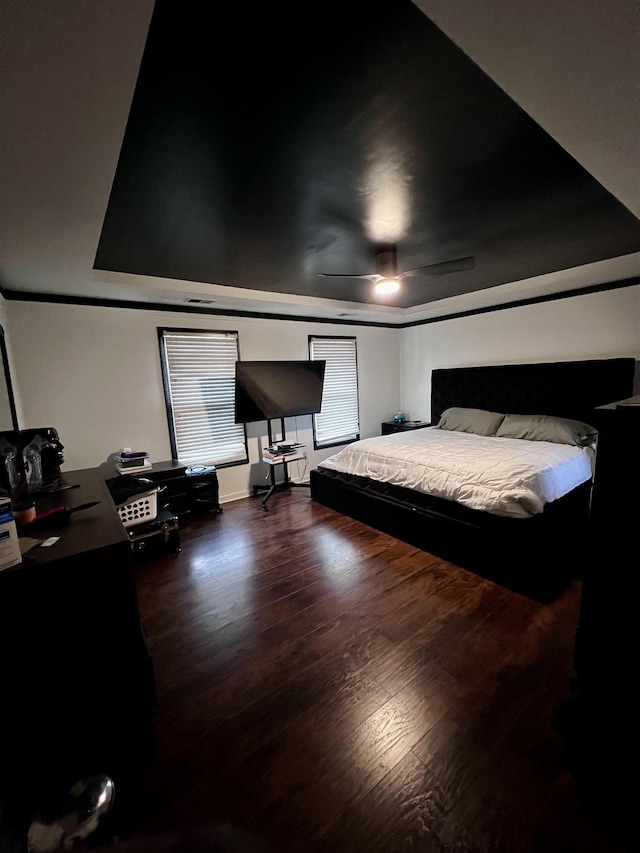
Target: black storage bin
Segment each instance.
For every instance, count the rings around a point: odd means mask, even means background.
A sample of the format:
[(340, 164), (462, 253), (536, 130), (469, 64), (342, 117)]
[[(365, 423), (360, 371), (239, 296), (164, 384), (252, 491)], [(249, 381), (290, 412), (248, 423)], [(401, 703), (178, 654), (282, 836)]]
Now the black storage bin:
[(127, 530), (132, 543), (132, 547), (135, 559), (140, 560), (163, 556), (181, 551), (179, 523), (177, 517), (164, 508), (153, 521), (133, 526)]
[(219, 502), (219, 485), (215, 466), (196, 465), (186, 469), (187, 499), (192, 516), (210, 512), (221, 513), (222, 509)]

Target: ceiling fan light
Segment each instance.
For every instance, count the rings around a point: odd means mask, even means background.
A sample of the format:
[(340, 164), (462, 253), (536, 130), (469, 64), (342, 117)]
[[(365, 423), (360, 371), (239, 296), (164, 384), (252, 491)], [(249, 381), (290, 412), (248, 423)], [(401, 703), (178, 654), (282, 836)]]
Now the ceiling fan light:
[(397, 292), (400, 288), (400, 282), (396, 279), (390, 278), (386, 278), (376, 282), (374, 289), (377, 294), (385, 295)]

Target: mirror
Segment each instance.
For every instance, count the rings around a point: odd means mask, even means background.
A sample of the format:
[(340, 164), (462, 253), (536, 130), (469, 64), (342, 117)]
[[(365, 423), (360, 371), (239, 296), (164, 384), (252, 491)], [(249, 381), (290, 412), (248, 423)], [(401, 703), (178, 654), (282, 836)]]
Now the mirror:
[(19, 429), (11, 379), (3, 326), (0, 326), (0, 355), (2, 363), (2, 370), (0, 373), (0, 432)]

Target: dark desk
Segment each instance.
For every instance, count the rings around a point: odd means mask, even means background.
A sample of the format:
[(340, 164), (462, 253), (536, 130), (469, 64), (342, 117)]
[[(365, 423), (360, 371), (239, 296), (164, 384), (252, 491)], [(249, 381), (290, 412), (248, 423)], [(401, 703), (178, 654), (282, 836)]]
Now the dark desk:
[(60, 536), (59, 541), (49, 548), (38, 548), (28, 553), (22, 568), (44, 565), (51, 565), (63, 560), (68, 562), (79, 559), (85, 564), (93, 556), (92, 552), (102, 552), (104, 557), (106, 551), (126, 555), (130, 548), (129, 538), (114, 507), (112, 499), (103, 479), (94, 468), (64, 473), (63, 482), (77, 487), (49, 494), (35, 496), (36, 512), (41, 513), (59, 506), (74, 507), (88, 502), (99, 501), (98, 505), (73, 516), (66, 527), (49, 526), (39, 527), (36, 533), (25, 528), (20, 535), (42, 538), (49, 536)]
[(61, 537), (51, 548), (38, 548), (26, 554), (22, 565), (0, 573), (0, 647), (2, 651), (2, 700), (0, 704), (0, 786), (22, 804), (39, 802), (53, 788), (93, 772), (105, 772), (120, 780), (130, 779), (153, 755), (153, 672), (140, 623), (130, 541), (98, 469), (64, 472), (65, 481), (79, 487), (35, 498), (37, 513), (61, 505), (71, 507), (97, 499), (101, 504), (72, 516), (67, 526), (43, 528), (28, 534), (42, 538), (50, 534)]

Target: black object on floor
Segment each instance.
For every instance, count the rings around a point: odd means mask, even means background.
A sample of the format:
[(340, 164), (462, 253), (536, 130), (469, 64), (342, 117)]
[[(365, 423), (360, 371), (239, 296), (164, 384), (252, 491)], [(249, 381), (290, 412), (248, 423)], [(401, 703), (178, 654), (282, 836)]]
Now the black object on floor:
[(194, 515), (210, 512), (222, 513), (222, 509), (219, 502), (219, 487), (217, 474), (215, 466), (194, 465), (186, 470), (187, 496), (190, 512)]
[(163, 508), (153, 521), (131, 527), (127, 531), (132, 542), (134, 556), (138, 561), (162, 556), (181, 551), (179, 522), (177, 517), (167, 510)]
[(98, 829), (102, 820), (112, 807), (114, 796), (114, 782), (109, 776), (102, 774), (88, 777), (75, 783), (61, 802), (52, 807), (48, 811), (34, 817), (29, 827), (27, 845), (29, 853), (52, 853), (68, 849), (88, 838)]

